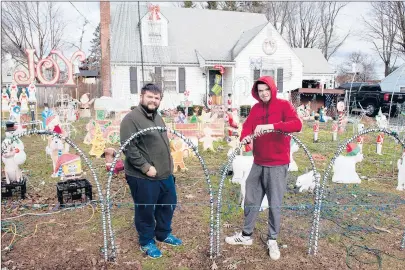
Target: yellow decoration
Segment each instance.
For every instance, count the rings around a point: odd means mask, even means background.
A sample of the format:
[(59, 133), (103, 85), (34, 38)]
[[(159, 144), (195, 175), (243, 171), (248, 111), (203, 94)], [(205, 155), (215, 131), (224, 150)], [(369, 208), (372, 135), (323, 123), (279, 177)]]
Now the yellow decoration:
[(96, 156), (96, 158), (100, 158), (104, 151), (106, 143), (105, 139), (103, 138), (103, 134), (101, 131), (100, 125), (96, 122), (95, 125), (95, 132), (94, 137), (91, 142), (92, 146), (92, 147), (89, 153), (92, 156)]
[(171, 154), (173, 159), (174, 166), (174, 170), (177, 171), (179, 167), (182, 172), (188, 170), (185, 166), (184, 160), (183, 157), (184, 152), (183, 151), (183, 143), (182, 139), (178, 138), (171, 140), (170, 143)]

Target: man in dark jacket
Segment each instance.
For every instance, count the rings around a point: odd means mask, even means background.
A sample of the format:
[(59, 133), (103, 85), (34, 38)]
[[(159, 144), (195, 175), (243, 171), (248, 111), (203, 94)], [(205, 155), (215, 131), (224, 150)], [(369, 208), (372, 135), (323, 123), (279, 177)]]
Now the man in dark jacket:
[[(254, 162), (249, 175), (246, 181), (246, 186), (244, 204), (244, 216), (245, 218), (243, 230), (235, 235), (230, 237), (226, 237), (225, 241), (229, 244), (236, 245), (251, 245), (253, 242), (252, 235), (258, 213), (265, 194), (267, 195), (269, 207), (269, 223), (268, 239), (267, 243), (271, 259), (276, 260), (280, 259), (280, 252), (276, 241), (280, 228), (280, 215), (283, 196), (287, 186), (287, 173), (290, 160), (290, 137), (283, 134), (273, 132), (262, 135), (264, 130), (279, 130), (287, 133), (298, 132), (302, 129), (302, 124), (294, 108), (290, 102), (282, 99), (277, 99), (277, 88), (272, 77), (265, 76), (258, 79), (253, 86), (252, 91), (252, 95), (259, 102), (252, 107), (248, 117), (244, 123), (241, 135), (242, 142), (253, 143), (253, 150)], [(253, 133), (261, 136), (252, 141), (249, 135)]]
[[(146, 253), (149, 257), (158, 258), (162, 256), (161, 252), (156, 245), (154, 239), (174, 246), (178, 246), (182, 244), (181, 240), (171, 234), (171, 224), (177, 198), (173, 173), (173, 162), (170, 151), (169, 141), (166, 133), (162, 133), (158, 131), (151, 131), (131, 141), (126, 147), (124, 151), (126, 158), (124, 163), (126, 179), (131, 191), (132, 196), (135, 204), (135, 224), (139, 237), (139, 241), (142, 251)], [(147, 84), (141, 89), (140, 104), (124, 117), (120, 126), (120, 140), (123, 145), (131, 135), (143, 129), (158, 126), (165, 126), (163, 119), (157, 112), (163, 95), (161, 90), (155, 84)]]

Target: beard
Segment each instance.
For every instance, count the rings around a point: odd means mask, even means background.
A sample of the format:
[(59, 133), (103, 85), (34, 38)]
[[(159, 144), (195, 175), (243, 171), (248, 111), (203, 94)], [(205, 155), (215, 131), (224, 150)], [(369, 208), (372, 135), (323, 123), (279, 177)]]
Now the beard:
[(141, 105), (146, 112), (150, 114), (156, 113), (159, 107), (160, 106), (158, 106), (155, 104), (154, 103), (155, 107), (154, 109), (151, 109), (148, 107), (149, 106), (142, 103), (141, 104)]

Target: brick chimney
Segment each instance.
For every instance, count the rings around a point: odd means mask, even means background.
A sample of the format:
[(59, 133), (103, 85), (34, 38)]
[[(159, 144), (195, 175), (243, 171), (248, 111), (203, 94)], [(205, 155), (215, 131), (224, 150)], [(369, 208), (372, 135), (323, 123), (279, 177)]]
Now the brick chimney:
[(100, 31), (101, 53), (101, 70), (102, 88), (102, 92), (103, 96), (111, 96), (111, 79), (110, 56), (110, 23), (111, 19), (110, 12), (110, 1), (100, 1)]

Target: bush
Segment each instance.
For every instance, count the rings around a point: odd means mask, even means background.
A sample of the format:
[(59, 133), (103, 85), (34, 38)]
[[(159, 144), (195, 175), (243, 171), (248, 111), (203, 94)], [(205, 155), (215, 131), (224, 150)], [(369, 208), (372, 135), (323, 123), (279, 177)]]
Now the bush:
[(244, 105), (240, 106), (240, 116), (242, 117), (246, 117), (250, 114), (251, 106), (249, 105)]

